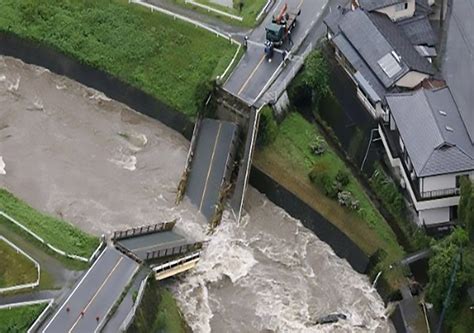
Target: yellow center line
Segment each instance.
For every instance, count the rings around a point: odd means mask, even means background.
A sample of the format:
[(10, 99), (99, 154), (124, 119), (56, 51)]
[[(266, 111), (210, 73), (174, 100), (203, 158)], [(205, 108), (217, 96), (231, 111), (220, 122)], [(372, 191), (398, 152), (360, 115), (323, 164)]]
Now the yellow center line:
[(240, 95), (246, 87), (252, 78), (255, 74), (258, 69), (263, 62), (265, 58), (265, 54), (263, 54), (259, 62), (247, 79), (242, 86), (238, 93), (238, 95)]
[(212, 169), (215, 152), (218, 140), (220, 136), (221, 129), (222, 123), (219, 123), (219, 127), (218, 130), (214, 144), (213, 151), (211, 157), (211, 159), (207, 175), (203, 192), (199, 208), (200, 212), (201, 211), (205, 195), (206, 194), (209, 177)]
[(115, 265), (101, 285), (81, 313), (73, 325), (68, 332), (71, 333), (75, 327), (76, 327), (80, 320), (97, 296), (108, 281), (113, 273), (117, 268), (123, 259), (123, 257), (120, 257), (120, 258)]

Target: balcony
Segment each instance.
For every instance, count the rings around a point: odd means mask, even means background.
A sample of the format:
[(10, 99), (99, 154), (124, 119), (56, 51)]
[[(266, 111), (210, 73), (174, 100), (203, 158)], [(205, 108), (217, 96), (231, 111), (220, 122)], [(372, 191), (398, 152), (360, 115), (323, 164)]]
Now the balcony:
[(460, 188), (451, 188), (447, 189), (443, 189), (430, 191), (426, 191), (421, 193), (421, 199), (424, 200), (447, 197), (452, 196), (456, 196), (460, 195)]
[(406, 166), (407, 155), (406, 151), (401, 151), (399, 143), (399, 135), (397, 131), (390, 130), (387, 124), (380, 124), (384, 133), (387, 145), (393, 158), (399, 161), (399, 167), (402, 168), (406, 176), (405, 180), (409, 182), (408, 186), (411, 188), (412, 194), (418, 202), (446, 198), (460, 196), (460, 188), (451, 188), (429, 191), (420, 192), (419, 187), (419, 181), (417, 177), (411, 178), (412, 171)]

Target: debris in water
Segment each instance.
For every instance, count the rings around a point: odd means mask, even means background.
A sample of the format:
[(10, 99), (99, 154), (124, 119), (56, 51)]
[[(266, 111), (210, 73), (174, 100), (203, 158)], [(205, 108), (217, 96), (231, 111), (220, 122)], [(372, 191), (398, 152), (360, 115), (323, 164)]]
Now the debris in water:
[(0, 156), (0, 175), (6, 175), (5, 166), (6, 168), (6, 166), (3, 160), (2, 156)]
[(316, 320), (315, 324), (318, 325), (328, 324), (338, 322), (340, 319), (345, 320), (347, 319), (347, 316), (341, 313), (334, 313), (336, 314), (331, 314), (324, 316), (321, 317)]
[(136, 157), (132, 155), (133, 156), (124, 156), (119, 160), (114, 159), (110, 159), (111, 162), (124, 169), (131, 171), (135, 171), (136, 169), (137, 158)]

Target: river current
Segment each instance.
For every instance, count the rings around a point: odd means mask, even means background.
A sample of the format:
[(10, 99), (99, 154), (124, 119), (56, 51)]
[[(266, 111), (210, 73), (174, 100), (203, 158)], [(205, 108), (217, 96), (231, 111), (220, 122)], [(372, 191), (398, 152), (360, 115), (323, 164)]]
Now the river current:
[[(346, 261), (336, 256), (329, 246), (253, 188), (249, 189), (243, 220), (238, 224), (226, 211), (221, 225), (212, 237), (206, 236), (206, 222), (186, 199), (178, 208), (174, 204), (177, 184), (183, 169), (189, 143), (180, 135), (154, 120), (137, 113), (122, 104), (111, 100), (102, 94), (44, 69), (7, 57), (0, 58), (0, 184), (36, 208), (61, 217), (91, 233), (100, 234), (123, 228), (161, 222), (177, 218), (177, 227), (186, 234), (208, 240), (203, 256), (195, 270), (177, 279), (171, 286), (186, 319), (195, 332), (393, 332), (393, 327), (386, 318), (384, 304), (366, 276), (355, 272)], [(336, 312), (345, 314), (347, 319), (331, 325), (315, 326), (314, 321), (320, 316)]]

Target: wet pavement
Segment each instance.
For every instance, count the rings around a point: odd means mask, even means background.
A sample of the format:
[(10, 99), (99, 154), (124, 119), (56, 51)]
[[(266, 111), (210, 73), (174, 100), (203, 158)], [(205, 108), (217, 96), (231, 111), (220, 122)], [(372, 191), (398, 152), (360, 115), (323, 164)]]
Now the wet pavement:
[[(189, 143), (181, 136), (156, 121), (138, 114), (119, 103), (108, 100), (105, 96), (62, 77), (12, 59), (0, 57), (0, 156), (4, 158), (6, 175), (0, 175), (0, 184), (38, 209), (62, 217), (85, 230), (97, 234), (114, 230), (178, 219), (177, 229), (198, 239), (205, 237), (207, 225), (204, 219), (186, 199), (178, 208), (174, 204), (177, 185), (185, 163)], [(366, 276), (356, 273), (346, 261), (337, 257), (329, 246), (254, 189), (250, 188), (242, 222), (238, 225), (225, 211), (222, 223), (204, 249), (202, 258), (196, 269), (173, 283), (172, 287), (186, 319), (195, 332), (376, 332), (394, 331), (384, 315), (384, 304)], [(342, 312), (349, 317), (343, 322), (322, 327), (313, 326), (315, 318), (335, 312)]]

